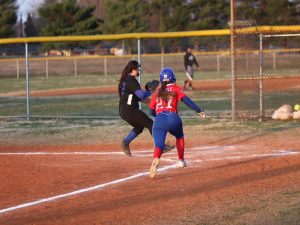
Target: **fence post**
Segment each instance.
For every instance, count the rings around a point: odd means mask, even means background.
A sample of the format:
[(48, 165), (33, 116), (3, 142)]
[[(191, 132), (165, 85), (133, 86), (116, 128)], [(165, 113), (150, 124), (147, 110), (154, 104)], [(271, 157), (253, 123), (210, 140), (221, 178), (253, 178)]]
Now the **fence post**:
[(77, 77), (77, 60), (78, 59), (74, 58), (74, 76)]
[(259, 37), (260, 47), (259, 52), (260, 52), (259, 56), (259, 60), (260, 64), (259, 69), (260, 73), (259, 71), (259, 95), (260, 101), (259, 99), (260, 109), (260, 122), (262, 122), (264, 118), (264, 106), (263, 85), (263, 36), (261, 33)]
[(107, 60), (105, 56), (104, 59), (104, 76), (107, 76)]
[[(141, 66), (141, 41), (139, 38), (137, 41), (138, 57), (138, 61)], [(141, 85), (141, 83), (142, 69), (140, 66), (139, 73), (138, 81)], [(139, 102), (139, 109), (141, 109), (141, 102)]]
[(273, 58), (273, 69), (275, 72), (276, 68), (276, 53), (274, 49), (272, 54)]
[(217, 55), (217, 71), (219, 74), (220, 70), (220, 55), (217, 53), (216, 57)]
[(245, 55), (246, 65), (246, 70), (248, 73), (249, 69), (249, 64), (248, 51), (247, 51)]
[(29, 84), (29, 69), (28, 52), (28, 43), (25, 43), (25, 58), (26, 74), (26, 114), (27, 120), (30, 120), (30, 104), (29, 87), (30, 87)]
[(17, 75), (17, 79), (19, 79), (19, 60), (17, 58), (16, 63)]
[(230, 29), (231, 55), (231, 99), (232, 121), (235, 121), (236, 117), (236, 78), (235, 69), (236, 71), (235, 65), (236, 61), (235, 56), (236, 56), (235, 35), (236, 35), (235, 28), (235, 4), (235, 0), (231, 0), (230, 3), (231, 12), (230, 25)]
[(161, 69), (164, 68), (164, 47), (161, 47)]
[(46, 59), (46, 78), (48, 79), (49, 74), (48, 67), (48, 59)]

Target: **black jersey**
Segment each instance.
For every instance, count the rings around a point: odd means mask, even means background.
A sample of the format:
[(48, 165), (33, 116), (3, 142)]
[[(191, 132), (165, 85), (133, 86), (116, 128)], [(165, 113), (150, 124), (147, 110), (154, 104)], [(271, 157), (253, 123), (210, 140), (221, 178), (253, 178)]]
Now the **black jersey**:
[(119, 89), (120, 100), (119, 102), (120, 106), (131, 106), (137, 108), (139, 108), (139, 104), (137, 103), (141, 100), (135, 95), (135, 91), (141, 89), (140, 85), (136, 79), (136, 78), (130, 75), (128, 75), (122, 83)]
[(195, 57), (192, 53), (189, 53), (187, 52), (184, 57), (184, 66), (187, 71), (187, 66), (193, 66), (194, 63), (198, 68), (198, 63)]

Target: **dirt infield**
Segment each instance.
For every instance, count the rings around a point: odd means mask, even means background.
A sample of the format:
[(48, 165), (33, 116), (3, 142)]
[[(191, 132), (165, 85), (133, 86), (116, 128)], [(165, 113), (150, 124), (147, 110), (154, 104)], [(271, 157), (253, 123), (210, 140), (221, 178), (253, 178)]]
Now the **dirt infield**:
[[(103, 86), (99, 87), (88, 87), (68, 88), (64, 89), (44, 90), (32, 90), (30, 93), (31, 96), (38, 97), (54, 96), (75, 95), (98, 94), (108, 94), (117, 93), (117, 88), (112, 86)], [(300, 77), (280, 77), (278, 78), (271, 78), (265, 79), (263, 83), (265, 91), (278, 91), (296, 89), (300, 89)], [(194, 80), (193, 85), (194, 89), (198, 90), (207, 91), (225, 91), (231, 89), (231, 80), (202, 80), (204, 81)], [(237, 81), (237, 88), (247, 90), (259, 90), (259, 79), (243, 79)], [(26, 96), (26, 91), (21, 91), (19, 92), (9, 92), (11, 93), (0, 94), (0, 97), (15, 96)]]
[(118, 144), (79, 146), (53, 146), (0, 146), (1, 189), (0, 198), (0, 224), (95, 224), (99, 225), (114, 224), (238, 224), (289, 224), (300, 225), (300, 167), (299, 128), (268, 133), (225, 137), (216, 135), (208, 137), (194, 133), (186, 137), (186, 156), (189, 166), (183, 170), (175, 167), (177, 157), (176, 149), (163, 155), (157, 176), (152, 179), (148, 177), (148, 171), (152, 158), (152, 141), (139, 140), (133, 146), (133, 157), (129, 158), (122, 153)]

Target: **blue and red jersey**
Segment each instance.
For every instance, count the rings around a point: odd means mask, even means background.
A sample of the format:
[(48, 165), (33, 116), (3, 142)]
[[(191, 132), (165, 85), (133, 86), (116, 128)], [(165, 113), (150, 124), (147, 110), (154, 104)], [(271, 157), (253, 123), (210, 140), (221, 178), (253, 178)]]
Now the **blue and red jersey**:
[(151, 101), (149, 105), (149, 108), (155, 110), (156, 114), (157, 115), (162, 112), (164, 111), (175, 112), (177, 113), (178, 112), (177, 108), (178, 104), (178, 102), (182, 100), (182, 98), (186, 96), (186, 94), (182, 92), (182, 88), (178, 86), (174, 83), (170, 83), (172, 84), (167, 84), (166, 88), (166, 92), (171, 94), (168, 94), (163, 97), (158, 97), (158, 92), (154, 93), (152, 97)]

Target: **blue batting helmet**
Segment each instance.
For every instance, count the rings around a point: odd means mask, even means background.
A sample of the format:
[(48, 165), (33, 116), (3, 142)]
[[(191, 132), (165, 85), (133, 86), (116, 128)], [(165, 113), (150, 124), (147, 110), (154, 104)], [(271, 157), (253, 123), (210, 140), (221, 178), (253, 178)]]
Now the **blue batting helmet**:
[(161, 83), (165, 81), (169, 82), (170, 83), (175, 83), (176, 81), (176, 79), (173, 69), (168, 67), (166, 67), (162, 69), (160, 73), (160, 81)]

